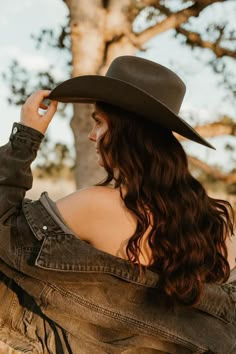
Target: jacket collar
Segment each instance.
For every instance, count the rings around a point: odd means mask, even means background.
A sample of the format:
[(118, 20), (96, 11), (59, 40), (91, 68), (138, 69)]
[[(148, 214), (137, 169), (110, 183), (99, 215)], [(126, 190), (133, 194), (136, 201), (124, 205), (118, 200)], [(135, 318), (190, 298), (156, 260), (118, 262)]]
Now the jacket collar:
[(142, 272), (139, 271), (139, 266), (132, 264), (128, 261), (97, 249), (79, 238), (63, 223), (55, 212), (54, 202), (49, 197), (45, 191), (41, 196), (39, 200), (33, 201), (26, 199), (23, 205), (23, 210), (27, 221), (33, 233), (38, 240), (43, 241), (42, 245), (37, 257), (35, 265), (42, 268), (58, 271), (67, 272), (86, 272), (105, 273), (110, 274), (127, 281), (148, 287), (158, 287), (159, 283), (159, 278), (158, 274), (147, 269)]
[[(58, 220), (52, 206), (53, 201), (48, 197), (47, 193), (42, 193), (40, 200), (34, 201), (25, 199), (23, 206), (23, 211), (27, 221), (34, 235), (42, 244), (35, 262), (35, 266), (53, 271), (76, 273), (76, 272), (105, 273), (135, 284), (150, 288), (159, 288), (159, 278), (158, 274), (147, 269), (144, 273), (140, 273), (138, 265), (133, 265), (128, 261), (99, 250), (75, 236), (71, 230), (65, 225), (62, 227), (58, 224)], [(196, 306), (197, 309), (229, 322), (235, 322), (236, 306), (236, 287), (232, 284), (205, 284), (200, 302)]]

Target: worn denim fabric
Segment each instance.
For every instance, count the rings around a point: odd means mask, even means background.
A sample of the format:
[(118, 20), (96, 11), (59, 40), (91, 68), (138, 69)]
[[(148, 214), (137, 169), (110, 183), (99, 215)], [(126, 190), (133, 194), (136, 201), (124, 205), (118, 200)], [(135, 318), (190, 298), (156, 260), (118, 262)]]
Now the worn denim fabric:
[(169, 305), (160, 288), (157, 274), (149, 270), (139, 275), (138, 266), (133, 266), (127, 261), (96, 249), (78, 238), (64, 223), (47, 193), (43, 193), (39, 200), (33, 201), (25, 198), (25, 192), (32, 187), (32, 176), (30, 166), (35, 157), (43, 135), (35, 130), (14, 122), (10, 141), (0, 149), (0, 339), (14, 348), (26, 353), (42, 354), (47, 353), (99, 354), (108, 353), (142, 354), (167, 353), (205, 353), (236, 354), (236, 288), (235, 283), (220, 285), (206, 284), (200, 303), (194, 309), (181, 305)]

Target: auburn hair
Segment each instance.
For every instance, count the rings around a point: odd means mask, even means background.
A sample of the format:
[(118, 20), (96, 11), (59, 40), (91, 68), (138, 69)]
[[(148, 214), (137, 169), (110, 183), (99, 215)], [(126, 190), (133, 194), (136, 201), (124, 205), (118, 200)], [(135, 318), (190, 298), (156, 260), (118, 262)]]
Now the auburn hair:
[[(128, 241), (126, 248), (127, 257), (133, 263), (137, 263), (141, 266), (139, 262), (141, 239), (150, 224), (151, 230), (148, 235), (147, 240), (152, 253), (152, 264), (148, 267), (159, 274), (161, 287), (170, 298), (189, 305), (194, 305), (199, 301), (204, 282), (224, 283), (228, 278), (230, 273), (230, 269), (227, 259), (226, 239), (233, 235), (234, 214), (231, 205), (226, 201), (212, 198), (208, 195), (202, 184), (189, 173), (187, 157), (182, 146), (174, 136), (171, 131), (160, 126), (139, 116), (103, 102), (97, 102), (96, 107), (106, 115), (109, 129), (105, 136), (101, 139), (99, 148), (107, 175), (106, 179), (98, 185), (108, 185), (113, 179), (116, 188), (120, 188), (120, 194), (126, 207), (136, 216), (137, 220), (136, 230)], [(122, 193), (121, 186), (125, 187), (126, 193)]]

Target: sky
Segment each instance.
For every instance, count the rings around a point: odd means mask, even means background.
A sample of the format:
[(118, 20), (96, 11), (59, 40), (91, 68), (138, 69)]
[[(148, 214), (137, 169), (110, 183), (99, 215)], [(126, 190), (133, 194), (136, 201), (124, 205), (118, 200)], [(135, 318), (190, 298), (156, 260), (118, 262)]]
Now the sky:
[[(0, 0), (0, 73), (1, 73), (7, 72), (9, 64), (15, 58), (21, 64), (33, 72), (39, 69), (50, 70), (50, 64), (59, 81), (68, 79), (63, 69), (64, 57), (43, 47), (39, 50), (35, 50), (35, 44), (29, 35), (38, 33), (43, 28), (53, 28), (58, 31), (60, 23), (64, 23), (69, 10), (62, 0), (10, 0), (6, 1)], [(213, 74), (212, 70), (206, 63), (212, 55), (207, 51), (202, 52), (197, 50), (193, 52), (188, 48), (181, 45), (173, 36), (173, 32), (169, 31), (149, 41), (145, 46), (145, 50), (136, 54), (151, 60), (156, 61), (170, 68), (180, 75), (187, 87), (187, 91), (180, 115), (187, 117), (193, 114), (197, 122), (213, 121), (222, 114), (228, 114), (236, 119), (236, 109), (235, 102), (225, 97), (225, 89), (219, 82), (219, 77)], [(185, 144), (186, 150), (210, 163), (221, 166), (226, 170), (232, 168), (231, 158), (223, 151), (223, 146), (228, 142), (236, 145), (236, 139), (232, 137), (216, 138), (210, 142), (217, 147), (217, 153), (197, 144)], [(6, 98), (10, 95), (8, 87), (0, 74), (0, 99), (2, 122), (0, 132), (0, 145), (6, 143), (10, 134), (12, 123), (19, 120), (20, 114), (20, 107), (9, 106)], [(57, 113), (50, 126), (48, 133), (53, 141), (61, 141), (73, 147), (73, 136), (69, 126), (69, 119), (61, 119)], [(205, 25), (209, 16), (233, 22), (236, 15), (236, 1), (228, 1), (225, 7), (220, 4), (216, 4), (212, 13), (205, 11), (200, 20), (194, 24), (194, 18), (192, 22), (193, 26)], [(70, 107), (68, 107), (68, 116), (71, 112)], [(236, 151), (233, 156), (236, 160)]]
[[(10, 0), (8, 1), (0, 0), (0, 64), (0, 73), (7, 72), (10, 63), (13, 59), (17, 59), (20, 64), (31, 70), (47, 70), (51, 64), (55, 66), (55, 62), (61, 69), (62, 63), (64, 59), (57, 56), (57, 53), (52, 53), (45, 48), (38, 50), (35, 49), (35, 43), (31, 38), (31, 33), (36, 35), (44, 28), (51, 28), (59, 29), (60, 24), (65, 22), (68, 11), (63, 1), (59, 0)], [(20, 107), (16, 107), (10, 106), (7, 102), (6, 97), (10, 95), (8, 87), (6, 83), (0, 75), (0, 97), (1, 113), (3, 121), (2, 127), (0, 131), (0, 144), (6, 143), (8, 139), (13, 121), (19, 121), (20, 113)], [(55, 117), (56, 119), (51, 123), (50, 132), (55, 131), (58, 140), (66, 142), (72, 143), (73, 139), (72, 134), (68, 126), (68, 121)], [(62, 81), (67, 78), (58, 70), (58, 77)]]

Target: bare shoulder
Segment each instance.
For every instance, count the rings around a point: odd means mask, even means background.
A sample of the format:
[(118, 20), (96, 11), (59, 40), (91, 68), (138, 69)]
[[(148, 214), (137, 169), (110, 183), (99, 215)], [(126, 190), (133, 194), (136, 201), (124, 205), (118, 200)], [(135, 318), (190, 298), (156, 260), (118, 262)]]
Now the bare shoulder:
[(78, 190), (71, 194), (66, 196), (56, 202), (59, 206), (60, 204), (65, 203), (69, 205), (68, 203), (72, 203), (71, 206), (78, 208), (82, 211), (83, 209), (84, 213), (88, 207), (89, 211), (93, 210), (111, 203), (112, 204), (115, 200), (119, 200), (119, 190), (104, 186), (93, 186)]
[(129, 223), (133, 221), (128, 219), (130, 219), (129, 212), (125, 207), (122, 200), (118, 189), (116, 189), (104, 186), (95, 186), (79, 190), (57, 201), (56, 203), (60, 213), (67, 224), (79, 237), (89, 242), (95, 238), (97, 239), (112, 228), (114, 229), (118, 223), (127, 221)]
[(226, 241), (227, 248), (228, 252), (228, 261), (230, 265), (230, 268), (233, 269), (236, 265), (236, 238), (234, 235), (233, 237), (229, 239), (229, 237)]

